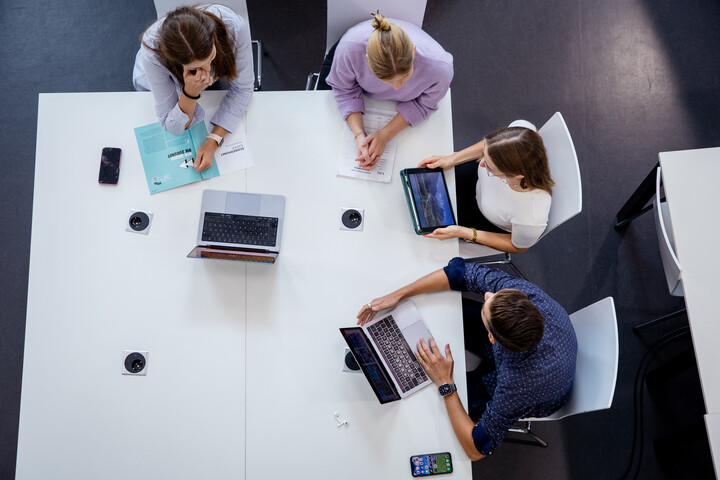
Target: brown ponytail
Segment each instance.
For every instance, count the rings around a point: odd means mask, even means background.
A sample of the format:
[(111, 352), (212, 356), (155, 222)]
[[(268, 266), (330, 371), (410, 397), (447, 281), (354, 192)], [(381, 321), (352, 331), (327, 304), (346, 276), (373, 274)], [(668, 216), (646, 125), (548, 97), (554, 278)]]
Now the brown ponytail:
[(489, 156), (500, 172), (507, 176), (512, 177), (518, 175), (523, 175), (519, 185), (524, 189), (541, 189), (552, 195), (552, 188), (554, 184), (549, 167), (546, 150), (541, 136), (534, 130), (521, 127), (509, 127), (497, 131), (485, 137)]

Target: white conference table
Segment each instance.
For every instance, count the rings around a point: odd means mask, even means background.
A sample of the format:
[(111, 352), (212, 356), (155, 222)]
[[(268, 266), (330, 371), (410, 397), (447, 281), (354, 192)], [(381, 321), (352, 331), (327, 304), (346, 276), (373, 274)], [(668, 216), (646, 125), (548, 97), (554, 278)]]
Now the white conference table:
[[(720, 415), (720, 371), (717, 367), (720, 362), (718, 343), (720, 336), (720, 326), (717, 302), (720, 266), (720, 256), (716, 251), (715, 243), (720, 237), (720, 224), (716, 210), (717, 202), (716, 178), (720, 175), (720, 147), (659, 153), (659, 160), (662, 170), (664, 188), (672, 225), (676, 254), (682, 268), (682, 278), (685, 302), (707, 415)], [(720, 436), (720, 432), (710, 430), (720, 428), (720, 422), (706, 422), (709, 438)], [(716, 460), (715, 465), (716, 472), (720, 479), (720, 469)]]
[[(256, 165), (249, 169), (149, 196), (132, 128), (156, 121), (150, 93), (44, 94), (40, 96), (27, 321), (16, 478), (301, 478), (410, 478), (409, 457), (413, 454), (451, 451), (457, 478), (471, 478), (471, 465), (454, 435), (443, 402), (433, 386), (394, 404), (380, 405), (362, 375), (340, 371), (344, 344), (337, 328), (352, 325), (359, 306), (442, 266), (459, 251), (456, 242), (435, 242), (414, 235), (397, 172), (431, 154), (453, 151), (450, 94), (430, 120), (400, 133), (393, 182), (384, 184), (335, 176), (342, 124), (329, 91), (254, 93), (248, 113), (248, 139)], [(275, 265), (184, 258), (194, 245), (202, 191), (206, 188), (281, 194), (287, 198), (281, 255)], [(463, 400), (466, 395), (460, 296), (453, 291), (416, 298), (415, 302), (434, 336), (454, 347), (456, 379)], [(119, 185), (101, 186), (97, 184), (100, 150), (107, 145), (123, 148)], [(121, 376), (123, 350), (150, 351), (146, 377)], [(155, 213), (149, 236), (127, 233), (124, 229), (130, 208)], [(365, 225), (362, 233), (339, 230), (340, 207), (365, 208)], [(217, 106), (224, 92), (205, 92), (201, 101), (210, 111)], [(349, 424), (336, 428), (335, 411)]]

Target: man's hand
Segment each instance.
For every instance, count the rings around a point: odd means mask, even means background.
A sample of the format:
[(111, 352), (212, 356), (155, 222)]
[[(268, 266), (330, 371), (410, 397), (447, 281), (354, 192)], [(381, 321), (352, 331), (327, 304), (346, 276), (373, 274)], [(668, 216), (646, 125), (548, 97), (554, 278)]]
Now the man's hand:
[(212, 166), (214, 154), (215, 150), (219, 147), (216, 141), (208, 138), (198, 150), (197, 155), (195, 162), (195, 170), (198, 172), (202, 171)]
[(358, 318), (357, 325), (364, 325), (368, 322), (371, 321), (377, 312), (394, 307), (399, 303), (400, 299), (396, 294), (397, 292), (378, 298), (372, 300), (369, 304), (363, 305), (356, 318)]
[(454, 363), (449, 344), (445, 346), (445, 356), (443, 356), (432, 337), (429, 339), (430, 347), (422, 338), (418, 345), (416, 352), (416, 356), (430, 378), (434, 382), (438, 385), (448, 383), (453, 384), (453, 371)]

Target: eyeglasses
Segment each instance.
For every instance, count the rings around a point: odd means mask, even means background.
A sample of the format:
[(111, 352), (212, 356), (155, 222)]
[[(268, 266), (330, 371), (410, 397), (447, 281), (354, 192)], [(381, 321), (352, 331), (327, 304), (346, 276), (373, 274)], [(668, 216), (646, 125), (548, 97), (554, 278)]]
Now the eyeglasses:
[[(492, 170), (488, 164), (486, 160), (485, 162), (485, 166), (484, 167), (486, 170), (487, 175), (490, 177), (496, 177), (499, 175), (493, 171)], [(479, 161), (484, 161), (484, 157)]]
[(487, 176), (490, 177), (496, 177), (502, 182), (508, 185), (510, 185), (509, 184), (506, 177), (501, 173), (497, 173), (493, 171), (483, 157), (478, 161), (481, 162), (485, 161), (485, 163), (484, 167), (486, 171)]

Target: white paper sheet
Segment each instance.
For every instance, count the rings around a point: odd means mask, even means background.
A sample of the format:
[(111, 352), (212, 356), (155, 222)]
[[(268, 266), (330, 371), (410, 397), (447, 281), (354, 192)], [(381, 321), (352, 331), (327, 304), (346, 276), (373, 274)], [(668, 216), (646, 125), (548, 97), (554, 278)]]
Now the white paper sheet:
[[(337, 167), (337, 175), (358, 178), (387, 183), (391, 181), (397, 146), (397, 136), (387, 143), (384, 151), (377, 163), (375, 169), (365, 170), (359, 167), (359, 163), (355, 160), (357, 156), (357, 145), (353, 134), (346, 121), (344, 129)], [(363, 119), (366, 133), (369, 134), (381, 129), (386, 125), (396, 116), (397, 112), (393, 110), (388, 110), (366, 107)]]

